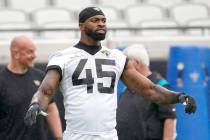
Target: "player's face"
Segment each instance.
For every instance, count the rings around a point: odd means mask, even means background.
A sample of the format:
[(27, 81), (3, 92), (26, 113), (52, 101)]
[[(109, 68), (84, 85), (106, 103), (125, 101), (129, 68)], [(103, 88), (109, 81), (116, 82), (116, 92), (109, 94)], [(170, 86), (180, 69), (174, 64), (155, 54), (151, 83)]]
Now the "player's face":
[(36, 57), (35, 52), (35, 48), (34, 44), (30, 43), (31, 44), (27, 44), (27, 46), (23, 46), (21, 50), (19, 50), (18, 55), (19, 55), (18, 60), (21, 65), (27, 68), (32, 67), (33, 67), (34, 63), (33, 65), (33, 62)]
[(85, 21), (85, 26), (84, 31), (86, 35), (97, 41), (100, 41), (105, 39), (106, 33), (107, 32), (106, 25), (106, 18), (102, 15), (96, 15), (98, 16), (94, 16), (90, 18)]

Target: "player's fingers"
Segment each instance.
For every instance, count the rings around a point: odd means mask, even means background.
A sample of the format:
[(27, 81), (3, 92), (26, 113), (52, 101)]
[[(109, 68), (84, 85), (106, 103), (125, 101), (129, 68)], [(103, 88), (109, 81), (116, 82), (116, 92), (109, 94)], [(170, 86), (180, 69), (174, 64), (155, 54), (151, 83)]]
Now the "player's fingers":
[(30, 126), (34, 124), (36, 121), (36, 116), (37, 112), (33, 110), (29, 110), (29, 112), (28, 110), (24, 119), (25, 124)]
[(31, 112), (29, 111), (28, 111), (25, 116), (24, 119), (24, 123), (27, 125), (31, 125), (30, 120), (31, 116)]
[(185, 109), (185, 112), (191, 114), (189, 113), (194, 113), (196, 110), (196, 105), (195, 101), (192, 97), (188, 97), (187, 99), (186, 97), (186, 101), (187, 105)]
[(37, 122), (36, 121), (37, 112), (38, 111), (34, 110), (31, 112), (31, 116), (30, 123), (32, 125)]
[(196, 106), (194, 104), (188, 103), (185, 109), (185, 112), (189, 114), (194, 113), (196, 110)]
[(188, 104), (185, 108), (185, 112), (189, 114), (191, 114), (190, 108)]
[(194, 113), (195, 112), (197, 107), (196, 108), (196, 103), (194, 99), (192, 98), (189, 99), (191, 107), (191, 111)]
[(191, 109), (192, 113), (195, 113), (196, 109), (196, 106), (194, 105), (192, 105)]

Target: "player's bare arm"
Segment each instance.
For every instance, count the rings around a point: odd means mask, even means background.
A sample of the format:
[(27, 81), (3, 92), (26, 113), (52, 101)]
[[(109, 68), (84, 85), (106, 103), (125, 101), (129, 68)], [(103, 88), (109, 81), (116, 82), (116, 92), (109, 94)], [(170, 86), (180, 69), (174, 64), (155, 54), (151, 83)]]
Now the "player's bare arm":
[(160, 86), (158, 86), (154, 84), (148, 79), (142, 75), (138, 72), (136, 70), (133, 64), (132, 60), (129, 60), (122, 74), (122, 79), (127, 86), (129, 90), (130, 90), (134, 93), (144, 97), (145, 98), (159, 104), (165, 104), (182, 103), (186, 102), (187, 104), (185, 111), (188, 113), (190, 113), (195, 112), (196, 108), (195, 102), (193, 98), (187, 95), (181, 94), (177, 92), (172, 91)]
[(60, 79), (60, 75), (58, 71), (54, 69), (53, 70), (49, 70), (46, 75), (42, 82), (42, 83), (37, 91), (34, 95), (29, 108), (24, 119), (24, 120), (27, 125), (31, 125), (35, 123), (36, 123), (36, 116), (39, 114), (46, 116), (48, 114), (44, 112), (47, 109), (48, 105), (52, 99), (52, 98), (55, 93), (57, 87), (58, 87)]
[(32, 100), (32, 102), (37, 102), (45, 109), (46, 109), (49, 103), (52, 99), (53, 95), (54, 95), (57, 88), (59, 84), (60, 79), (60, 75), (58, 71), (55, 69), (51, 69), (53, 70), (49, 70), (46, 75), (42, 82), (42, 83), (39, 88), (35, 95), (34, 96)]

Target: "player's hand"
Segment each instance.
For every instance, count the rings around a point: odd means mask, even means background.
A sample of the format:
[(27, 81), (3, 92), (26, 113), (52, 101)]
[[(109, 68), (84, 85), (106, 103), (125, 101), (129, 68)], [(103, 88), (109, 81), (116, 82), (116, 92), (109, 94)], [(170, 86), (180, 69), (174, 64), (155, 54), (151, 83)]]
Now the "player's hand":
[(47, 113), (43, 111), (43, 110), (38, 102), (35, 102), (31, 104), (24, 118), (24, 123), (29, 126), (30, 126), (36, 123), (36, 119), (37, 115), (42, 114), (40, 115), (47, 116)]
[(196, 103), (194, 98), (191, 96), (187, 95), (183, 93), (181, 94), (180, 94), (179, 98), (179, 102), (185, 105), (185, 112), (189, 114), (194, 113), (195, 113), (197, 106), (196, 108)]

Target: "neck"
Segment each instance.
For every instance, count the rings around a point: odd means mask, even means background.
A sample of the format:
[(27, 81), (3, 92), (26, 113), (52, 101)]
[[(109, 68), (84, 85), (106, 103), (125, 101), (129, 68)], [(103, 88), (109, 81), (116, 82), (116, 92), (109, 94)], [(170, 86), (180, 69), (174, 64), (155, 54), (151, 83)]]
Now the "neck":
[(11, 63), (8, 64), (7, 68), (12, 72), (18, 74), (23, 74), (27, 72), (28, 68), (25, 67), (19, 64), (11, 62)]
[(82, 36), (80, 42), (81, 42), (89, 46), (98, 46), (102, 43), (99, 41), (93, 40), (93, 39), (87, 36)]

